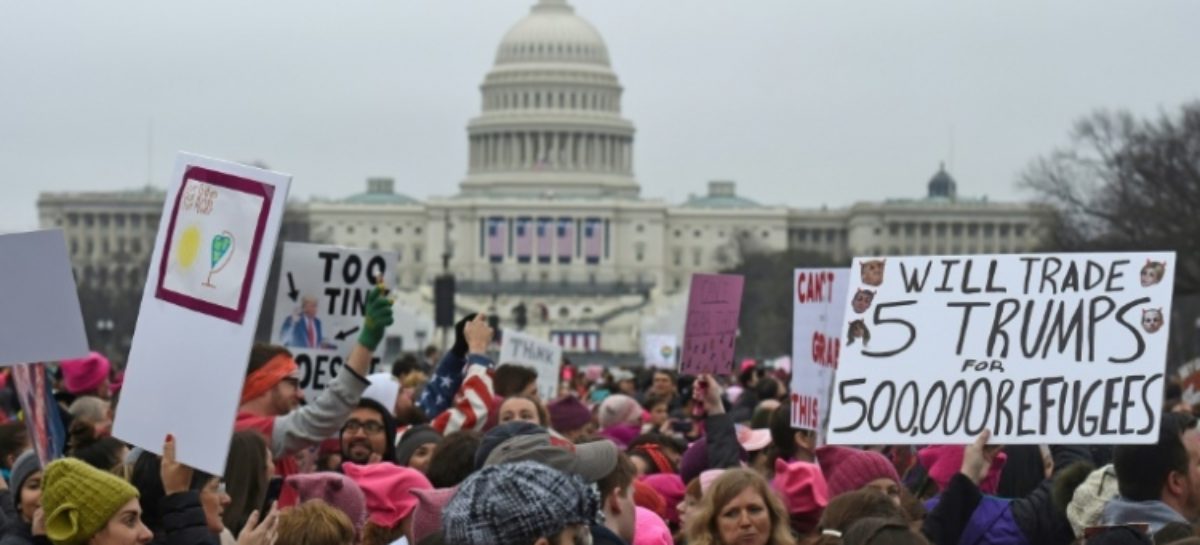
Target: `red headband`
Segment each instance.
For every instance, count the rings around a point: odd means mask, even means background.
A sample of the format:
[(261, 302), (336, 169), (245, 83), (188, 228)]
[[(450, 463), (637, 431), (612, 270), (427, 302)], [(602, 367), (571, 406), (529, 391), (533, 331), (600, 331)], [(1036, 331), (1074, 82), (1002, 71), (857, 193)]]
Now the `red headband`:
[(652, 460), (660, 473), (675, 473), (670, 461), (660, 449), (659, 445), (651, 443), (639, 445), (635, 450), (640, 451), (648, 455)]
[(245, 381), (240, 403), (245, 403), (266, 393), (285, 378), (293, 374), (299, 368), (292, 357), (286, 354), (279, 354), (267, 362), (264, 366), (248, 375)]

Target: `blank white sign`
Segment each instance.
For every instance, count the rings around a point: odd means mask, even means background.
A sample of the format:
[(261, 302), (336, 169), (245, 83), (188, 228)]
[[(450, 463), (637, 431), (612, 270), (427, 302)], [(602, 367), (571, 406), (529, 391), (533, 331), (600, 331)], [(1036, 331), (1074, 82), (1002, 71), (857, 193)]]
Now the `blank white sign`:
[(88, 344), (74, 278), (68, 256), (66, 243), (62, 230), (56, 229), (0, 235), (0, 366), (84, 357), (88, 352)]

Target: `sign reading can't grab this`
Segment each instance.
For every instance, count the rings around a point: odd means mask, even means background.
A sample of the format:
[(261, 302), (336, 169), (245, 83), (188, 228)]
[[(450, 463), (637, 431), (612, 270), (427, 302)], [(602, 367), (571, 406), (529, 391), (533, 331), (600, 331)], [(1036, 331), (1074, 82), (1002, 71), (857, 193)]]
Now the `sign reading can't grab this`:
[(842, 315), (849, 277), (848, 268), (835, 269), (798, 269), (794, 271), (793, 349), (790, 404), (792, 427), (818, 432), (818, 444), (822, 442), (829, 415), (830, 394), (841, 348), (842, 330)]
[(1113, 254), (1003, 255), (943, 257), (859, 258), (853, 263), (842, 325), (844, 336), (835, 386), (828, 441), (837, 444), (917, 444), (966, 443), (988, 428), (998, 444), (1079, 443), (1155, 443), (1161, 412), (1175, 254), (1156, 252)]

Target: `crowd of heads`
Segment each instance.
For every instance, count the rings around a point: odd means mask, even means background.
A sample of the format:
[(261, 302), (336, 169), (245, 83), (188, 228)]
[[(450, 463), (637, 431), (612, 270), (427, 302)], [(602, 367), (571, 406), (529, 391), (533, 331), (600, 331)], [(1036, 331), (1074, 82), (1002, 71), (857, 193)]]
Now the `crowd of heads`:
[[(1198, 543), (1191, 521), (1200, 520), (1200, 434), (1189, 412), (1165, 410), (1158, 441), (1152, 445), (1084, 446), (1014, 445), (998, 451), (982, 439), (974, 445), (824, 445), (819, 430), (797, 429), (790, 420), (786, 371), (746, 361), (730, 379), (677, 376), (672, 370), (564, 365), (556, 397), (543, 400), (533, 369), (479, 358), (466, 339), (473, 327), (462, 321), (455, 344), (444, 355), (435, 349), (398, 358), (389, 372), (348, 378), (362, 384), (304, 398), (291, 354), (281, 346), (256, 345), (249, 355), (246, 382), (223, 476), (192, 469), (174, 461), (174, 438), (152, 453), (111, 436), (114, 411), (119, 410), (120, 376), (99, 353), (59, 365), (54, 390), (67, 436), (64, 457), (43, 467), (16, 404), (3, 407), (8, 423), (0, 424), (0, 464), (9, 490), (1, 544), (49, 542), (74, 544), (211, 543), (327, 545), (438, 544), (578, 545), (596, 543), (719, 545), (1037, 543)], [(333, 432), (305, 438), (306, 426)]]

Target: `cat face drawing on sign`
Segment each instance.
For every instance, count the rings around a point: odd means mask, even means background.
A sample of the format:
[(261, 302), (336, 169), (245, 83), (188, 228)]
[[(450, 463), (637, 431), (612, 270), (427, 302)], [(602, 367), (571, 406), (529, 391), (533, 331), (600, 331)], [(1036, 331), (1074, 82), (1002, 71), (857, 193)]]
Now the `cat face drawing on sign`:
[(864, 261), (860, 263), (860, 267), (861, 281), (865, 284), (871, 286), (878, 286), (882, 285), (886, 259), (880, 259), (878, 260)]
[(1154, 334), (1164, 326), (1164, 319), (1161, 308), (1157, 309), (1144, 309), (1141, 321), (1143, 329), (1148, 333)]
[(1140, 282), (1143, 287), (1147, 287), (1155, 285), (1162, 281), (1165, 274), (1166, 261), (1158, 262), (1147, 260), (1140, 273)]
[(847, 335), (847, 346), (853, 345), (857, 339), (861, 339), (863, 346), (868, 346), (870, 339), (870, 333), (864, 321), (860, 319), (850, 322)]
[(863, 314), (871, 305), (873, 301), (876, 292), (874, 291), (862, 289), (858, 289), (855, 294), (852, 300), (852, 308), (856, 314)]

